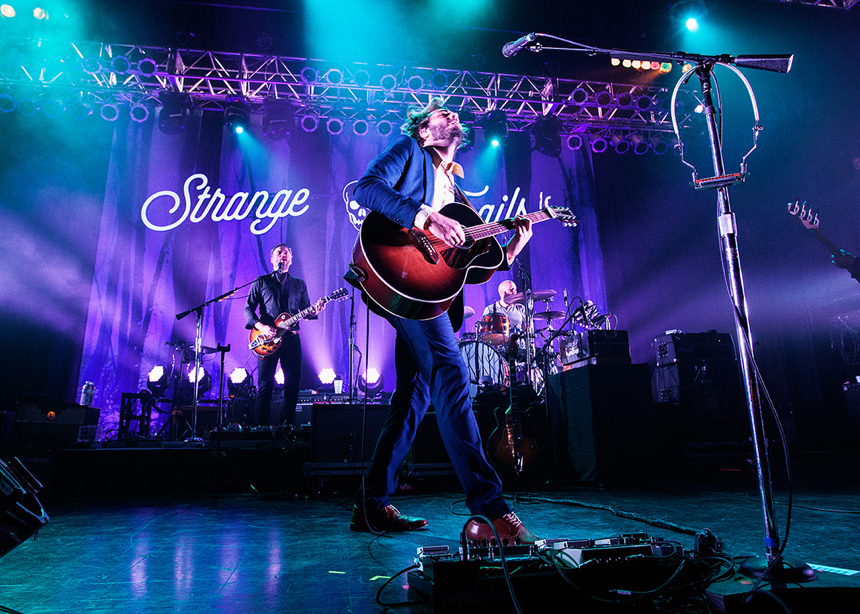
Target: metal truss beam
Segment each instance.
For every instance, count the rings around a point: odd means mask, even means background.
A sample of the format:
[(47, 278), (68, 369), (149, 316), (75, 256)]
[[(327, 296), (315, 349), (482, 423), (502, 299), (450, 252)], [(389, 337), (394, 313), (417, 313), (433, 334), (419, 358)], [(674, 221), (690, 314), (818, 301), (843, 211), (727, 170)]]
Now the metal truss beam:
[(510, 132), (527, 130), (543, 118), (555, 117), (562, 134), (618, 132), (672, 133), (668, 104), (670, 93), (665, 87), (611, 83), (413, 66), (341, 62), (302, 58), (91, 42), (54, 43), (40, 40), (0, 38), (0, 88), (7, 93), (44, 97), (58, 97), (63, 100), (80, 99), (89, 104), (160, 105), (159, 96), (167, 92), (187, 94), (196, 108), (223, 110), (232, 96), (246, 98), (253, 112), (262, 112), (265, 99), (287, 100), (298, 115), (314, 113), (320, 120), (329, 118), (400, 121), (407, 106), (425, 104), (431, 96), (441, 96), (449, 107), (474, 116), (476, 122), (491, 111), (504, 111)]

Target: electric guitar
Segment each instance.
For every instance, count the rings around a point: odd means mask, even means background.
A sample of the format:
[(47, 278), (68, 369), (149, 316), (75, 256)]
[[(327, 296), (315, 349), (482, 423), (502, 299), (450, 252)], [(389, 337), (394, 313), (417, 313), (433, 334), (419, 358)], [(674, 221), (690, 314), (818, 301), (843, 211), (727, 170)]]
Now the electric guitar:
[[(266, 335), (255, 328), (251, 329), (249, 336), (249, 349), (258, 355), (261, 359), (274, 353), (278, 348), (285, 334), (296, 334), (295, 326), (299, 321), (316, 312), (316, 303), (294, 315), (286, 312), (280, 314), (275, 320), (274, 324), (278, 329), (273, 335)], [(345, 288), (341, 288), (320, 300), (325, 304), (329, 302), (345, 299), (348, 294)]]
[(530, 430), (523, 427), (525, 412), (521, 410), (522, 399), (520, 399), (519, 388), (516, 382), (516, 364), (515, 360), (518, 350), (518, 334), (513, 334), (507, 344), (506, 350), (511, 374), (510, 405), (505, 411), (500, 407), (495, 410), (497, 426), (487, 440), (487, 455), (490, 461), (503, 476), (516, 479), (523, 479), (534, 476), (536, 465), (541, 459), (543, 449), (538, 439), (525, 434)]
[(832, 257), (839, 254), (841, 250), (827, 237), (819, 230), (819, 221), (817, 212), (813, 213), (812, 207), (807, 208), (806, 201), (796, 201), (788, 204), (788, 212), (792, 215), (797, 217), (806, 229), (810, 230), (813, 234), (829, 251)]
[[(479, 284), (487, 282), (503, 262), (506, 254), (494, 236), (515, 229), (514, 218), (485, 224), (474, 209), (461, 203), (451, 203), (440, 209), (442, 214), (459, 222), (465, 229), (466, 241), (462, 246), (452, 247), (431, 233), (414, 228), (405, 228), (376, 212), (370, 212), (362, 223), (350, 267), (361, 287), (379, 307), (392, 314), (406, 319), (421, 320), (432, 319), (446, 312), (465, 284)], [(523, 216), (535, 223), (555, 218), (568, 226), (575, 226), (578, 222), (569, 210), (562, 208), (548, 208)]]

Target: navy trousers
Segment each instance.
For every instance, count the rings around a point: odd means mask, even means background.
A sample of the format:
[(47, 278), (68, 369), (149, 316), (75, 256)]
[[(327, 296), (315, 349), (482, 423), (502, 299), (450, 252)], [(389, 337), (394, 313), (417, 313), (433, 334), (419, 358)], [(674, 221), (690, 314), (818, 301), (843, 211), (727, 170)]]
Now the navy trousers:
[(511, 511), (503, 498), (501, 481), (485, 456), (470, 396), (468, 370), (458, 346), (448, 313), (431, 320), (418, 321), (389, 316), (388, 320), (396, 330), (395, 360), (397, 375), (396, 387), (391, 399), (390, 412), (384, 424), (365, 478), (365, 496), (368, 508), (379, 509), (389, 504), (389, 497), (398, 487), (398, 474), (416, 435), (417, 428), (432, 401), (440, 433), (456, 473), (466, 493), (466, 504), (470, 511), (494, 519)]

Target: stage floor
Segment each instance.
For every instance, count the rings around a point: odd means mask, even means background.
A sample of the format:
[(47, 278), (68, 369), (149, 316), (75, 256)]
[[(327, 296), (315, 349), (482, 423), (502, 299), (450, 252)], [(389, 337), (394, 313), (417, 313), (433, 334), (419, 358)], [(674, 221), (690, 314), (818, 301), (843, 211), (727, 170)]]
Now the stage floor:
[[(228, 492), (152, 494), (145, 498), (111, 494), (110, 484), (103, 484), (100, 494), (40, 498), (51, 519), (35, 540), (27, 541), (0, 558), (0, 606), (25, 614), (153, 612), (298, 612), (303, 613), (380, 612), (376, 594), (387, 580), (412, 566), (418, 547), (442, 545), (456, 550), (458, 534), (468, 517), (461, 493), (443, 480), (416, 481), (394, 501), (403, 512), (428, 518), (428, 531), (377, 536), (349, 531), (348, 523), (355, 484), (354, 478), (341, 478), (315, 493), (305, 487), (265, 493)], [(735, 558), (735, 571), (744, 557), (764, 554), (764, 525), (753, 473), (687, 478), (644, 488), (573, 488), (510, 493), (509, 501), (529, 529), (543, 538), (595, 539), (642, 532), (692, 549), (695, 532), (708, 527), (724, 543), (725, 553)], [(817, 571), (818, 579), (780, 594), (795, 612), (856, 612), (860, 601), (860, 562), (855, 543), (860, 496), (856, 472), (828, 473), (826, 481), (801, 472), (796, 485), (786, 558), (844, 571)], [(405, 572), (387, 586), (379, 598), (384, 604), (415, 603), (397, 608), (399, 612), (424, 613), (439, 611), (409, 585)], [(749, 581), (736, 576), (708, 589), (717, 597), (711, 611), (738, 611), (739, 595), (751, 588)], [(569, 586), (543, 600), (520, 599), (522, 612), (547, 612), (550, 603), (578, 603), (584, 597)], [(777, 525), (781, 538), (785, 535), (787, 492), (779, 487), (775, 495)], [(779, 611), (774, 600), (759, 596), (751, 612)], [(803, 605), (792, 597), (801, 595), (816, 606)]]

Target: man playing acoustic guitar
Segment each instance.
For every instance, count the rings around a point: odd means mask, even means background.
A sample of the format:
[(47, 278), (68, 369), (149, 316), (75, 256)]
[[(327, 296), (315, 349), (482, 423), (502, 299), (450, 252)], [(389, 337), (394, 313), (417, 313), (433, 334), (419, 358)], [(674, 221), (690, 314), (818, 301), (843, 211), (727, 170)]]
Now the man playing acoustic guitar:
[[(435, 317), (420, 319), (400, 317), (365, 294), (370, 308), (387, 319), (396, 330), (395, 359), (397, 378), (389, 412), (368, 468), (364, 488), (353, 509), (350, 526), (354, 530), (404, 531), (425, 528), (427, 520), (401, 514), (390, 502), (389, 496), (396, 490), (398, 473), (412, 444), (418, 426), (432, 401), (441, 435), (457, 475), (466, 493), (466, 504), (472, 514), (484, 516), (492, 523), (503, 542), (533, 543), (536, 538), (523, 525), (502, 497), (502, 482), (487, 460), (472, 409), (468, 372), (454, 334), (462, 319), (462, 295), (452, 301), (452, 306)], [(445, 243), (442, 248), (467, 246), (467, 234), (461, 223), (439, 212), (447, 204), (466, 200), (453, 178), (462, 175), (462, 168), (452, 158), (465, 137), (457, 114), (442, 107), (438, 98), (421, 110), (411, 110), (400, 136), (372, 162), (354, 190), (355, 201), (404, 228), (416, 230)], [(505, 248), (501, 264), (508, 267), (532, 236), (531, 219), (518, 219), (515, 224), (516, 234)], [(466, 539), (483, 541), (495, 538), (490, 525), (472, 520), (466, 527)], [(362, 271), (355, 261), (345, 279), (358, 286), (362, 281)]]
[[(284, 244), (277, 244), (270, 252), (270, 259), (273, 269), (272, 273), (260, 276), (252, 285), (245, 305), (246, 329), (258, 329), (262, 335), (275, 337), (278, 330), (275, 326), (275, 321), (282, 312), (294, 314), (311, 306), (306, 284), (303, 280), (289, 275), (289, 269), (292, 263), (292, 250)], [(271, 402), (277, 365), (280, 361), (284, 376), (284, 391), (279, 422), (289, 427), (293, 425), (300, 386), (302, 362), (301, 342), (297, 323), (295, 332), (288, 332), (282, 337), (276, 350), (260, 358), (258, 366), (257, 391), (254, 414), (251, 426), (269, 426)], [(313, 307), (312, 313), (307, 319), (315, 319), (324, 306), (324, 300), (320, 299)]]

